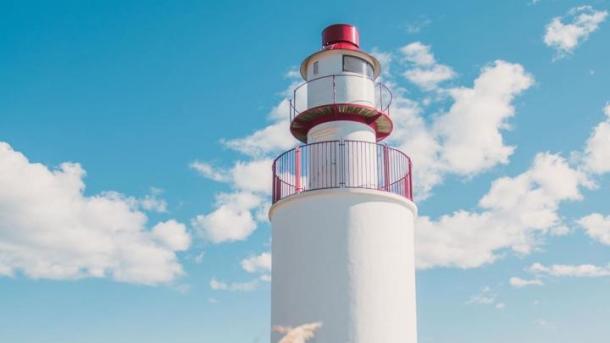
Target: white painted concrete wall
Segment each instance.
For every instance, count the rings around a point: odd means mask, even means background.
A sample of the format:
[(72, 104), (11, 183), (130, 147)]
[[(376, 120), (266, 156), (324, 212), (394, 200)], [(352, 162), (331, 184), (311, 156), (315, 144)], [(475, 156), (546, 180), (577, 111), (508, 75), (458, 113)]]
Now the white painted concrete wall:
[(363, 123), (342, 120), (338, 121), (326, 122), (315, 126), (308, 132), (307, 141), (309, 143), (313, 143), (325, 141), (338, 140), (342, 139), (363, 141), (375, 143), (376, 141), (376, 135), (374, 130), (369, 126)]
[[(415, 278), (414, 259), (414, 220), (416, 216), (416, 207), (412, 202), (394, 194), (360, 189), (334, 189), (306, 192), (280, 201), (271, 208), (273, 269), (272, 282), (272, 325), (294, 326), (315, 321), (324, 322), (312, 343), (413, 343), (417, 342), (416, 327)], [(278, 342), (280, 335), (273, 333), (271, 342)]]

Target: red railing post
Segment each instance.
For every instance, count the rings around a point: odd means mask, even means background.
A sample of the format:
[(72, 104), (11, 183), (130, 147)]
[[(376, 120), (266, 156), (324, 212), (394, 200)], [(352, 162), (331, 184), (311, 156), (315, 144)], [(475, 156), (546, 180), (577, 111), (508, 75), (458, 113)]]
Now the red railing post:
[(411, 159), (407, 157), (408, 159), (408, 164), (409, 168), (407, 176), (406, 185), (405, 187), (407, 188), (406, 193), (405, 195), (411, 200), (413, 200), (412, 185), (412, 164)]
[[(413, 201), (412, 166), (412, 161), (407, 155), (384, 144), (379, 144), (360, 141), (349, 141), (339, 140), (333, 141), (320, 142), (299, 146), (280, 155), (272, 164), (272, 199), (273, 203), (291, 195), (316, 189), (349, 187), (375, 189), (397, 194)], [(366, 147), (370, 144), (375, 147), (377, 153), (372, 157)], [(377, 163), (373, 164), (367, 162), (370, 157), (376, 159)], [(306, 179), (313, 176), (313, 183)], [(304, 180), (303, 168), (307, 169)], [(312, 157), (311, 148), (316, 152)], [(312, 165), (312, 159), (317, 159)]]
[(297, 193), (301, 192), (302, 190), (301, 169), (301, 148), (296, 146), (295, 151), (295, 189)]
[(384, 190), (389, 192), (390, 191), (389, 187), (390, 183), (390, 170), (389, 153), (389, 149), (387, 145), (383, 145), (384, 165)]

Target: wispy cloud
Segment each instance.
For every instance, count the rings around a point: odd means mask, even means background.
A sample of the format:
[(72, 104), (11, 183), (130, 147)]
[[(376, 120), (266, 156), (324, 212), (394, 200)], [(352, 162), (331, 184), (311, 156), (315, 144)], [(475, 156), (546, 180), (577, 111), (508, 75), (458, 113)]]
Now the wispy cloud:
[(244, 282), (233, 282), (227, 283), (229, 282), (220, 281), (215, 278), (212, 278), (209, 285), (212, 290), (222, 291), (243, 292), (248, 292), (256, 290), (260, 285), (259, 279), (256, 279)]
[(408, 22), (405, 27), (408, 34), (415, 34), (419, 33), (424, 29), (429, 26), (432, 22), (432, 20), (428, 18), (424, 17), (420, 17), (422, 18)]
[(203, 176), (214, 181), (221, 182), (228, 182), (232, 179), (226, 170), (219, 170), (210, 164), (205, 162), (193, 161), (189, 166)]
[(408, 62), (412, 67), (403, 74), (405, 78), (423, 89), (428, 91), (437, 89), (438, 85), (443, 82), (454, 78), (456, 74), (453, 69), (449, 66), (437, 63), (435, 58), (431, 51), (430, 47), (420, 42), (415, 42), (401, 48), (401, 52), (404, 60)]
[(528, 270), (532, 273), (540, 275), (545, 275), (557, 277), (586, 277), (590, 278), (610, 276), (610, 266), (599, 266), (588, 264), (575, 265), (555, 264), (550, 266), (546, 266), (540, 263), (535, 263), (530, 266)]
[(544, 285), (543, 281), (538, 279), (532, 279), (530, 280), (524, 279), (517, 277), (511, 277), (509, 281), (510, 285), (513, 287), (518, 288), (522, 288), (530, 286), (540, 286)]
[(477, 294), (472, 296), (467, 302), (467, 304), (485, 305), (492, 306), (497, 309), (501, 310), (505, 308), (506, 304), (497, 300), (498, 296), (492, 291), (490, 287), (485, 287)]
[(608, 11), (599, 11), (594, 9), (590, 6), (578, 6), (570, 10), (566, 16), (553, 18), (546, 28), (544, 39), (544, 43), (555, 50), (555, 59), (562, 58), (572, 53), (579, 44), (586, 40), (590, 35), (598, 29), (600, 24), (605, 21)]

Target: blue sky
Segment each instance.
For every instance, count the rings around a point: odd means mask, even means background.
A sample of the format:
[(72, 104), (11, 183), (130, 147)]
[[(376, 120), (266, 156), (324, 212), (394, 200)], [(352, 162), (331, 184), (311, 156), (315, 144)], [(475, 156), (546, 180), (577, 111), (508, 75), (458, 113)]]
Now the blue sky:
[(270, 229), (264, 215), (269, 201), (267, 173), (270, 159), (295, 144), (286, 131), (286, 92), (299, 81), (293, 74), (303, 58), (320, 47), (320, 31), (331, 23), (346, 22), (358, 26), (363, 48), (376, 54), (384, 64), (383, 80), (395, 94), (392, 116), (397, 129), (390, 143), (413, 157), (420, 219), (417, 226), (419, 342), (607, 342), (610, 311), (610, 106), (610, 26), (608, 1), (522, 0), (518, 1), (254, 2), (66, 2), (0, 1), (0, 267), (0, 342), (268, 342)]

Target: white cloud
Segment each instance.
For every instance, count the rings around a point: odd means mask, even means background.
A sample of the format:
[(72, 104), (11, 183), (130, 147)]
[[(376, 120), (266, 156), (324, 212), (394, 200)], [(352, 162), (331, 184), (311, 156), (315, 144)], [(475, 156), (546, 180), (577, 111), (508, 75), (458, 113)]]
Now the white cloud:
[(243, 269), (249, 273), (271, 272), (272, 262), (271, 255), (269, 252), (265, 252), (259, 255), (252, 256), (241, 261), (241, 265)]
[(152, 229), (152, 234), (160, 243), (166, 245), (170, 249), (174, 251), (185, 251), (191, 246), (191, 238), (186, 229), (185, 225), (174, 220), (169, 220), (156, 224)]
[(519, 254), (529, 254), (538, 245), (540, 236), (552, 232), (553, 228), (563, 226), (558, 212), (559, 204), (564, 201), (581, 199), (580, 186), (590, 186), (589, 180), (579, 171), (571, 168), (565, 159), (557, 155), (546, 153), (537, 154), (531, 169), (515, 177), (503, 177), (493, 182), (490, 190), (479, 202), (479, 206), (482, 210), (478, 212), (458, 211), (450, 215), (445, 215), (436, 220), (423, 216), (418, 219), (416, 234), (416, 260), (419, 268), (429, 268), (437, 266), (471, 268), (494, 262), (505, 249), (510, 249)]
[(230, 170), (219, 170), (208, 164), (200, 162), (195, 162), (190, 165), (204, 176), (216, 181), (230, 183), (235, 192), (217, 194), (215, 207), (210, 213), (197, 215), (192, 221), (193, 226), (199, 230), (207, 240), (213, 243), (244, 240), (255, 230), (257, 223), (267, 220), (266, 215), (269, 205), (268, 195), (271, 191), (271, 170), (272, 160), (266, 158), (247, 161), (236, 161)]
[[(244, 240), (256, 229), (257, 222), (266, 221), (266, 210), (269, 206), (268, 196), (271, 191), (271, 170), (272, 160), (264, 158), (247, 161), (237, 161), (230, 170), (218, 170), (207, 164), (200, 162), (192, 163), (198, 166), (197, 171), (214, 180), (230, 183), (234, 189), (234, 193), (217, 193), (215, 207), (210, 213), (197, 215), (192, 221), (193, 225), (202, 232), (204, 237), (213, 243)], [(222, 175), (222, 179), (217, 176)]]
[(209, 163), (197, 161), (193, 161), (189, 166), (203, 176), (214, 181), (221, 182), (228, 182), (231, 180), (230, 175), (228, 175), (226, 171), (217, 169)]
[(420, 42), (415, 42), (402, 47), (400, 50), (407, 61), (420, 66), (431, 66), (437, 63), (435, 58), (430, 49), (430, 46), (425, 45)]
[(408, 80), (420, 87), (424, 89), (429, 90), (435, 89), (438, 85), (440, 83), (454, 78), (456, 75), (452, 68), (445, 65), (435, 65), (427, 68), (415, 68), (407, 71), (403, 74)]
[(235, 282), (229, 283), (222, 281), (217, 280), (216, 278), (212, 278), (209, 284), (211, 289), (213, 290), (228, 291), (247, 292), (256, 290), (260, 286), (260, 282), (257, 279), (245, 282)]
[(407, 70), (403, 75), (408, 80), (424, 90), (433, 90), (437, 88), (440, 83), (454, 78), (457, 74), (448, 66), (437, 63), (435, 58), (431, 51), (430, 47), (420, 42), (414, 42), (400, 49), (404, 59), (413, 65), (411, 69)]
[[(492, 65), (484, 67), (471, 88), (463, 87), (450, 89), (446, 91), (454, 102), (447, 112), (441, 114), (428, 123), (423, 119), (421, 107), (415, 102), (404, 97), (405, 90), (393, 86), (394, 99), (391, 111), (395, 127), (391, 142), (396, 144), (412, 158), (414, 165), (414, 182), (417, 198), (422, 199), (428, 196), (433, 187), (441, 183), (446, 174), (455, 174), (470, 177), (500, 164), (506, 164), (515, 147), (504, 144), (502, 133), (509, 128), (508, 121), (515, 114), (514, 99), (533, 84), (533, 77), (520, 65), (497, 60)], [(417, 57), (423, 61), (428, 61), (426, 57)]]
[(571, 9), (565, 17), (554, 17), (546, 27), (544, 38), (544, 43), (548, 46), (556, 50), (556, 58), (561, 58), (572, 53), (577, 46), (588, 38), (590, 34), (597, 30), (600, 24), (607, 18), (608, 11), (596, 11), (590, 6), (580, 6)]
[(605, 245), (610, 245), (610, 216), (605, 217), (598, 213), (594, 213), (587, 216), (583, 217), (578, 220), (578, 224), (583, 228), (590, 237), (596, 240)]
[(238, 189), (263, 194), (271, 195), (271, 174), (273, 159), (259, 159), (246, 162), (238, 161), (234, 166), (231, 172), (234, 186)]
[(606, 105), (603, 111), (606, 116), (605, 120), (598, 124), (594, 129), (587, 141), (584, 153), (584, 160), (585, 168), (590, 172), (596, 174), (602, 174), (610, 171), (610, 105)]
[[(292, 148), (297, 142), (290, 132), (289, 127), (289, 116), (290, 110), (288, 98), (285, 98), (270, 112), (269, 117), (273, 122), (264, 128), (256, 131), (246, 137), (227, 140), (223, 140), (223, 144), (227, 147), (252, 157), (257, 158), (268, 156)], [(289, 93), (289, 89), (295, 88), (294, 82), (285, 93)]]
[(140, 205), (135, 205), (133, 199), (115, 192), (108, 192), (90, 196), (84, 196), (85, 185), (83, 179), (85, 172), (78, 163), (62, 163), (58, 169), (50, 169), (43, 164), (30, 162), (24, 155), (12, 149), (7, 143), (0, 143), (0, 274), (10, 276), (20, 273), (32, 278), (65, 279), (75, 279), (89, 277), (108, 277), (117, 281), (147, 284), (169, 283), (184, 273), (175, 253), (187, 246), (188, 236), (182, 225), (174, 221), (156, 224), (152, 231), (146, 228), (147, 216), (139, 210)]
[(132, 208), (150, 212), (164, 213), (167, 212), (167, 204), (165, 200), (159, 197), (163, 190), (155, 188), (151, 188), (150, 194), (146, 194), (143, 198), (139, 198), (131, 196), (127, 196), (117, 192), (111, 191), (107, 191), (102, 193), (102, 195), (107, 198), (126, 202)]
[(167, 204), (165, 200), (159, 197), (163, 190), (156, 188), (151, 188), (151, 193), (144, 196), (144, 198), (138, 200), (140, 206), (143, 210), (156, 212), (163, 213), (167, 212)]
[(603, 277), (610, 276), (610, 266), (605, 266), (605, 267), (588, 264), (576, 265), (567, 265), (557, 264), (548, 266), (538, 263), (534, 263), (529, 268), (529, 272), (540, 275), (547, 275), (557, 277)]
[(266, 158), (264, 159), (256, 159), (248, 161), (236, 161), (231, 169), (225, 170), (216, 168), (210, 164), (203, 162), (196, 161), (191, 164), (191, 168), (195, 170), (201, 175), (217, 182), (223, 182), (231, 184), (236, 190), (264, 194), (270, 194), (271, 190), (271, 179), (270, 174), (273, 160)]
[(544, 285), (544, 284), (542, 280), (534, 279), (528, 280), (517, 277), (511, 277), (509, 281), (510, 285), (516, 288), (521, 288), (529, 286), (540, 286)]
[(258, 208), (263, 203), (263, 199), (259, 196), (248, 192), (237, 192), (235, 193), (221, 193), (217, 194), (216, 207), (211, 213), (196, 216), (192, 221), (192, 225), (202, 233), (203, 237), (213, 243), (218, 243), (243, 240), (247, 238), (256, 229), (256, 222), (254, 217), (252, 211)]
[(399, 88), (394, 87), (393, 91), (394, 97), (391, 109), (391, 113), (394, 124), (394, 131), (389, 139), (391, 143), (397, 145), (399, 149), (409, 155), (413, 162), (414, 167), (413, 184), (415, 188), (415, 194), (418, 199), (423, 199), (428, 196), (433, 187), (441, 183), (446, 170), (439, 158), (440, 151), (442, 147), (424, 119), (422, 115), (422, 109), (416, 102), (408, 99), (403, 96), (404, 91)]
[(274, 123), (243, 138), (233, 139), (226, 141), (225, 145), (232, 149), (254, 157), (261, 156), (265, 156), (273, 152), (278, 152), (289, 149), (294, 146), (296, 142), (289, 129), (289, 120), (285, 119)]
[(530, 87), (533, 83), (533, 77), (527, 73), (521, 65), (498, 60), (483, 69), (480, 76), (476, 79), (472, 88), (456, 88), (448, 91), (454, 101), (449, 111), (437, 120), (434, 128), (439, 136), (443, 146), (441, 158), (449, 170), (459, 174), (466, 175), (477, 173), (490, 168), (498, 164), (506, 164), (514, 150), (514, 146), (508, 146), (504, 143), (501, 131), (508, 129), (507, 120), (516, 114), (512, 103), (515, 97)]

